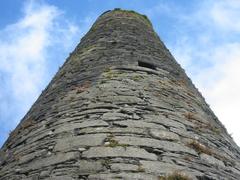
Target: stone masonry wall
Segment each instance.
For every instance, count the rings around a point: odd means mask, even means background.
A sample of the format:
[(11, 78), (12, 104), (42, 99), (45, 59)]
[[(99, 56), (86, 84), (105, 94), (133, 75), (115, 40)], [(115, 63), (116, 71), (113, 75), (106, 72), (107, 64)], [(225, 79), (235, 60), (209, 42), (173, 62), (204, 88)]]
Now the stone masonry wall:
[(54, 179), (58, 180), (85, 179), (163, 179), (172, 174), (186, 176), (190, 179), (239, 179), (240, 173), (240, 150), (210, 109), (201, 95), (186, 75), (184, 71), (175, 60), (154, 31), (150, 22), (146, 17), (131, 11), (113, 10), (102, 14), (82, 40), (50, 83), (17, 127), (10, 135), (0, 151), (0, 180), (34, 179)]

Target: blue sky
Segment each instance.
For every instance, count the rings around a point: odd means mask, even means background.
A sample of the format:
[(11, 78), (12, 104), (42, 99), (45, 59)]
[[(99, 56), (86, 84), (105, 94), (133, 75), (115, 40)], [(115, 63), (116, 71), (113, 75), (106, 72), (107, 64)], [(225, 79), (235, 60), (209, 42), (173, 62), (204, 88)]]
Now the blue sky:
[(155, 30), (161, 38), (177, 60), (184, 68), (195, 84), (199, 89), (208, 103), (220, 120), (225, 126), (236, 142), (240, 145), (240, 124), (238, 112), (240, 108), (240, 70), (240, 23), (239, 19), (240, 15), (240, 0), (194, 0), (190, 1), (184, 0), (111, 0), (86, 0), (82, 1), (76, 0), (47, 0), (43, 1), (39, 0), (6, 0), (1, 2), (0, 11), (0, 133), (0, 146), (5, 141), (9, 134), (9, 132), (15, 128), (17, 124), (28, 110), (76, 45), (78, 44), (82, 36), (88, 31), (92, 24), (100, 14), (107, 10), (116, 8), (129, 9), (137, 11), (148, 16), (152, 22)]

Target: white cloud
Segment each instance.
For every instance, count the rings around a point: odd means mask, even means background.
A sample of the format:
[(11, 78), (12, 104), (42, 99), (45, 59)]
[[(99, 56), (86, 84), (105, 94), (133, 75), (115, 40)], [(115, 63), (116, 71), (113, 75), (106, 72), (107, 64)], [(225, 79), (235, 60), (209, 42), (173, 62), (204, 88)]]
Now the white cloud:
[(220, 119), (225, 125), (230, 133), (233, 133), (233, 136), (237, 143), (240, 144), (239, 121), (238, 111), (240, 106), (240, 81), (237, 79), (240, 77), (240, 73), (239, 69), (240, 65), (240, 43), (236, 43), (232, 44), (227, 44), (220, 47), (215, 47), (211, 60), (215, 62), (214, 66), (198, 74), (198, 77), (196, 77), (196, 81), (197, 81), (203, 93)]
[(238, 0), (220, 0), (220, 1), (213, 3), (213, 5), (210, 10), (210, 16), (215, 24), (219, 26), (223, 29), (225, 30), (236, 31), (240, 31), (240, 23), (239, 19), (240, 15), (240, 1)]
[[(240, 1), (232, 0), (221, 0), (219, 1), (203, 1), (199, 6), (198, 11), (189, 14), (186, 23), (188, 27), (197, 29), (196, 34), (185, 34), (179, 37), (176, 44), (172, 45), (171, 49), (177, 60), (179, 60), (193, 80), (196, 85), (200, 90), (220, 120), (226, 127), (228, 131), (233, 137), (239, 146), (240, 144), (240, 134), (239, 127), (240, 125), (238, 112), (240, 105), (240, 83), (239, 79), (240, 75), (240, 39), (239, 35), (240, 29), (240, 23), (239, 19), (240, 15)], [(184, 17), (185, 21), (187, 16), (179, 16), (179, 18)], [(179, 22), (184, 23), (180, 18)]]
[[(4, 29), (0, 29), (0, 80), (1, 84), (0, 89), (0, 124), (3, 124), (6, 129), (14, 128), (20, 119), (26, 112), (42, 90), (49, 79), (50, 73), (52, 71), (48, 65), (53, 61), (56, 64), (61, 65), (63, 59), (59, 60), (53, 59), (50, 58), (52, 53), (49, 49), (54, 46), (59, 47), (61, 52), (69, 52), (74, 43), (74, 38), (77, 39), (79, 38), (79, 28), (74, 24), (67, 20), (62, 11), (55, 7), (45, 4), (39, 4), (35, 1), (26, 1), (23, 11), (23, 17), (13, 24), (8, 25)], [(1, 133), (5, 133), (4, 136), (6, 136), (6, 132), (0, 132)]]

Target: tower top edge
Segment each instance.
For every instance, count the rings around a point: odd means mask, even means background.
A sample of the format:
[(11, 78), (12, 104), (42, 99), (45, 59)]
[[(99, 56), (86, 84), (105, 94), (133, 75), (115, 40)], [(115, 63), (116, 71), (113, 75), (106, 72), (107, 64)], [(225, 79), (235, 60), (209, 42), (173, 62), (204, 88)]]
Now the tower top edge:
[(133, 10), (128, 10), (119, 8), (115, 8), (112, 10), (108, 10), (102, 13), (99, 17), (106, 16), (108, 16), (116, 14), (120, 15), (123, 14), (121, 15), (126, 15), (130, 17), (140, 18), (142, 20), (147, 24), (151, 26), (152, 28), (152, 24), (151, 22), (147, 16), (143, 14), (141, 14)]

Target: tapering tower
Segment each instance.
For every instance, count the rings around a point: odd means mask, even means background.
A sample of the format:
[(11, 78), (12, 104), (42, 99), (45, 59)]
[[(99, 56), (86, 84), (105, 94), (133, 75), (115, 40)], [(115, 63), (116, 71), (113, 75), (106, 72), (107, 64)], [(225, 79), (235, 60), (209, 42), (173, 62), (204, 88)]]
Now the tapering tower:
[(146, 16), (130, 11), (117, 9), (106, 12), (99, 17), (90, 30), (82, 39), (80, 43), (69, 57), (50, 83), (17, 127), (10, 135), (0, 151), (0, 180), (19, 179), (54, 179), (58, 180), (83, 179), (168, 179), (172, 178), (193, 179), (240, 179), (240, 150), (210, 109), (206, 102), (154, 31), (150, 22)]

